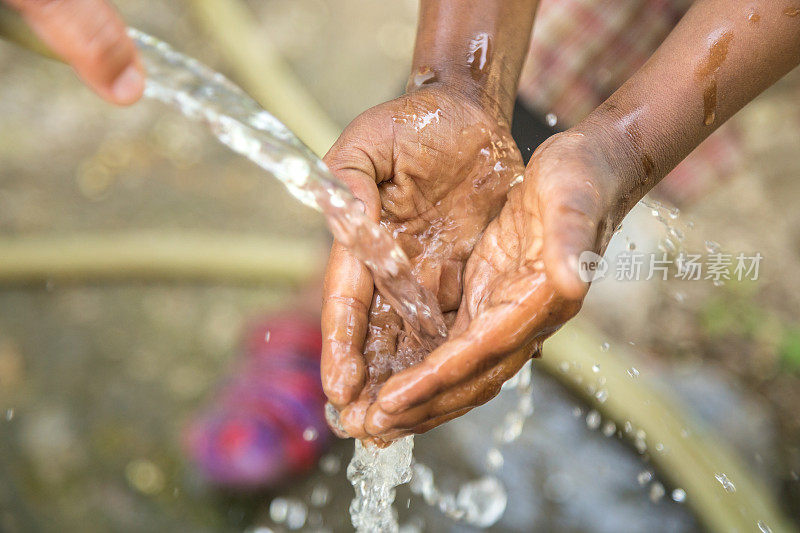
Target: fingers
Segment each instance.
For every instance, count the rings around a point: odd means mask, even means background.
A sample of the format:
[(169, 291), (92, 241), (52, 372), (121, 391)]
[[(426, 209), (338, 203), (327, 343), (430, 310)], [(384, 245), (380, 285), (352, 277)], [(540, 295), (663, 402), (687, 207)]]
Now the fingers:
[(431, 354), (421, 363), (390, 378), (380, 391), (378, 400), (381, 410), (390, 414), (395, 414), (425, 402), (439, 393), (449, 389), (483, 372), (502, 357), (519, 349), (534, 337), (549, 334), (559, 318), (553, 316), (554, 309), (558, 309), (555, 295), (543, 276), (537, 276), (526, 283), (530, 291), (527, 295), (521, 294), (518, 301), (499, 304), (484, 311), (472, 321), (465, 332), (446, 342)]
[(385, 413), (377, 404), (368, 409), (363, 427), (368, 434), (381, 436), (396, 431), (411, 430), (416, 433), (425, 428), (429, 429), (435, 426), (434, 422), (456, 412), (461, 413), (484, 404), (498, 395), (504, 382), (515, 375), (531, 356), (528, 349), (521, 349), (503, 359), (493, 367), (479, 375), (453, 388), (438, 394), (428, 401), (404, 411), (394, 414)]
[(135, 45), (126, 33), (126, 26), (112, 6), (103, 0), (5, 0), (9, 5), (18, 10), (41, 39), (56, 53), (72, 66), (83, 80), (100, 96), (110, 102), (121, 105), (133, 104), (142, 96), (144, 88), (144, 74)]
[(449, 421), (464, 415), (473, 408), (468, 408), (457, 411), (435, 418), (429, 420), (409, 430), (389, 430), (379, 438), (386, 441), (392, 441), (413, 434), (421, 434), (431, 430)]
[[(366, 366), (363, 354), (365, 336), (367, 331), (369, 310), (373, 295), (373, 279), (367, 268), (339, 243), (335, 242), (332, 247), (325, 278), (322, 312), (322, 326), (323, 344), (321, 366), (323, 388), (331, 403), (340, 410), (357, 398), (366, 381)], [(364, 203), (365, 211), (370, 218), (377, 221), (380, 211), (380, 204), (373, 172), (365, 158), (344, 158), (342, 145), (349, 146), (345, 140), (340, 139), (325, 159), (336, 175), (349, 186), (354, 195)], [(362, 167), (343, 167), (335, 163), (346, 160), (351, 164), (362, 164)]]
[(372, 284), (371, 277), (366, 267), (338, 243), (333, 243), (325, 278), (322, 311), (322, 327), (323, 343), (321, 359), (321, 372), (323, 389), (329, 400), (337, 409), (341, 409), (356, 398), (365, 381), (366, 369), (362, 351), (367, 328), (367, 318), (372, 295)]

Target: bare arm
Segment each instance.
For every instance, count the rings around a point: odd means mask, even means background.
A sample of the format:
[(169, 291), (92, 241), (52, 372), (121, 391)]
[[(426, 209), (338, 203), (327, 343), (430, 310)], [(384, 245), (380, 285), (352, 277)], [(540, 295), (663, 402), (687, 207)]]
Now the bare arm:
[(606, 138), (609, 144), (608, 152), (619, 171), (616, 196), (622, 199), (618, 219), (709, 135), (745, 105), (800, 63), (800, 0), (767, 0), (752, 2), (733, 0), (701, 0), (696, 3), (647, 63), (611, 97), (575, 129)]
[(408, 89), (412, 90), (427, 83), (441, 82), (475, 98), (483, 105), (494, 107), (508, 119), (512, 113), (521, 69), (528, 47), (538, 0), (503, 0), (472, 2), (460, 0), (422, 0), (414, 58)]

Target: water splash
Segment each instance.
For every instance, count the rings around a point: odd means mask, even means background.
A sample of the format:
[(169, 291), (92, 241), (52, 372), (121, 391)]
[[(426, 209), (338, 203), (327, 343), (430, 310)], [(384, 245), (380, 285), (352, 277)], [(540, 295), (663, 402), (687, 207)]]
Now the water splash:
[(392, 507), (395, 497), (395, 487), (408, 482), (412, 476), (412, 467), (413, 437), (409, 436), (396, 441), (385, 448), (363, 444), (360, 440), (355, 440), (355, 452), (347, 470), (347, 477), (357, 493), (350, 506), (351, 521), (357, 532), (373, 532), (378, 531), (392, 533), (399, 531), (396, 511)]
[(726, 492), (731, 493), (735, 492), (736, 488), (734, 484), (728, 477), (725, 473), (715, 473), (715, 478), (721, 485)]
[(323, 162), (285, 126), (221, 74), (178, 52), (165, 43), (134, 29), (128, 29), (129, 34), (139, 48), (148, 74), (145, 96), (166, 103), (187, 117), (205, 123), (220, 142), (249, 159), (281, 181), (292, 195), (302, 203), (323, 213), (334, 237), (365, 263), (372, 273), (375, 285), (404, 319), (410, 331), (427, 351), (434, 349), (446, 337), (446, 329), (435, 295), (420, 286), (414, 277), (407, 256), (396, 244), (393, 238), (363, 213), (361, 202), (354, 197), (347, 187), (333, 176)]
[[(485, 528), (494, 525), (504, 514), (508, 500), (507, 490), (497, 476), (491, 474), (463, 483), (456, 493), (448, 492), (437, 487), (432, 470), (424, 464), (415, 463), (413, 467), (414, 474), (410, 487), (412, 492), (453, 520), (460, 521), (479, 528)], [(534, 409), (532, 393), (532, 365), (529, 360), (517, 374), (503, 385), (504, 392), (514, 390), (517, 394), (517, 401), (515, 406), (507, 412), (501, 424), (493, 430), (493, 436), (496, 444), (486, 452), (485, 463), (490, 472), (497, 472), (502, 468), (505, 461), (500, 447), (512, 443), (521, 436), (525, 420), (533, 414)]]

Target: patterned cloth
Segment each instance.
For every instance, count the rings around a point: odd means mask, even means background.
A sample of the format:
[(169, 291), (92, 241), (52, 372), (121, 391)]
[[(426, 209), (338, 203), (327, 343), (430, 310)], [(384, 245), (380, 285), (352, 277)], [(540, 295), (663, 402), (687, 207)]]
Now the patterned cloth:
[(239, 371), (223, 386), (209, 410), (202, 414), (189, 426), (186, 437), (186, 446), (190, 455), (205, 477), (216, 484), (239, 489), (275, 486), (290, 476), (310, 470), (327, 447), (331, 436), (324, 418), (325, 399), (320, 383), (321, 334), (319, 330), (319, 320), (296, 314), (285, 313), (270, 317), (251, 328), (244, 347), (246, 356)]
[[(642, 66), (691, 6), (693, 0), (541, 0), (530, 50), (521, 79), (519, 95), (524, 102), (542, 114), (552, 113), (557, 116), (559, 129), (565, 129), (580, 121), (607, 98)], [(676, 203), (683, 203), (698, 196), (730, 173), (738, 164), (738, 135), (734, 126), (726, 125), (709, 138), (665, 179), (659, 187), (661, 195)]]

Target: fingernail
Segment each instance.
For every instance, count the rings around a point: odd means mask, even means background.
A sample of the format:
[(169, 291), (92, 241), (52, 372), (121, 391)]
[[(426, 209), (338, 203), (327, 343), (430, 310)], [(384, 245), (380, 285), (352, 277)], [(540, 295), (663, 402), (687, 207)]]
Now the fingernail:
[(144, 87), (144, 77), (135, 65), (131, 64), (117, 77), (112, 86), (112, 93), (115, 99), (121, 103), (132, 103), (140, 97)]

